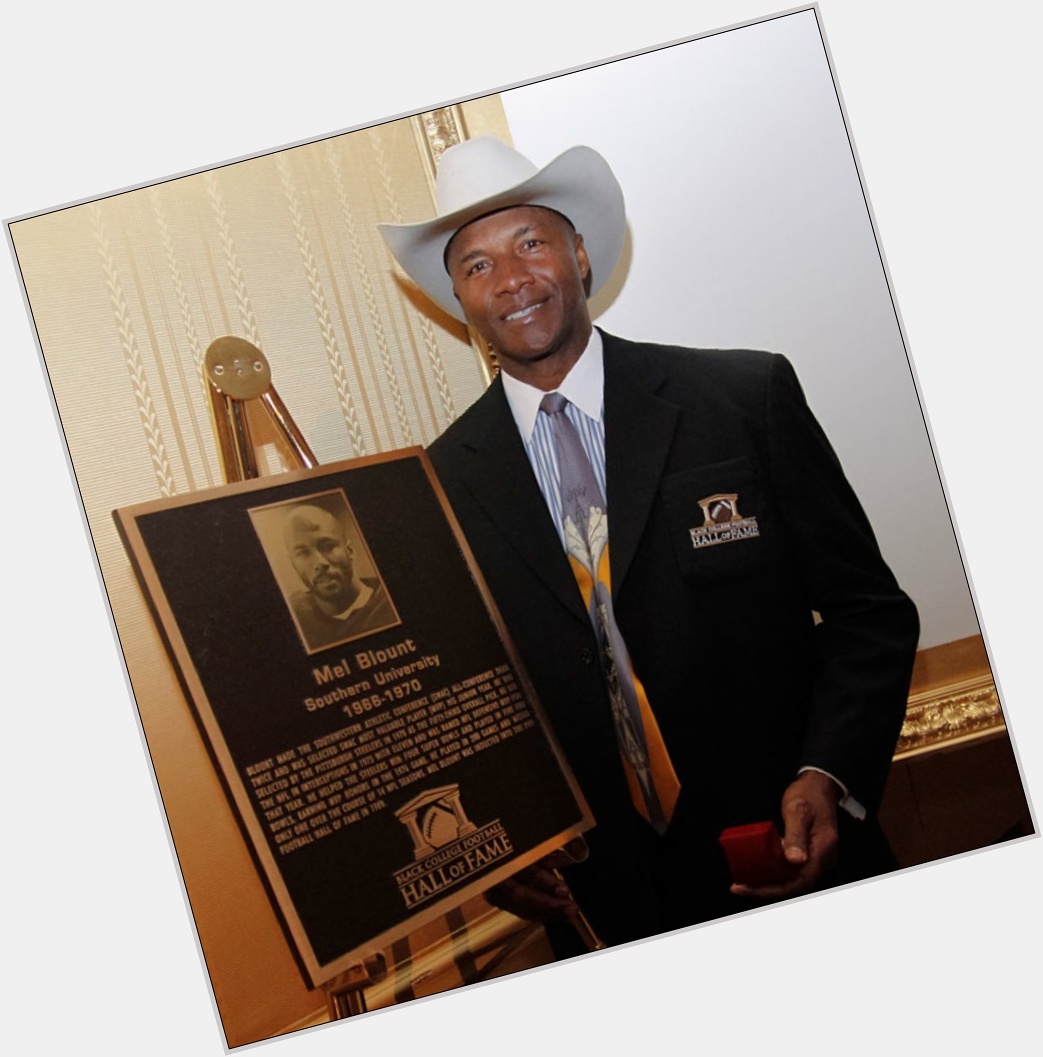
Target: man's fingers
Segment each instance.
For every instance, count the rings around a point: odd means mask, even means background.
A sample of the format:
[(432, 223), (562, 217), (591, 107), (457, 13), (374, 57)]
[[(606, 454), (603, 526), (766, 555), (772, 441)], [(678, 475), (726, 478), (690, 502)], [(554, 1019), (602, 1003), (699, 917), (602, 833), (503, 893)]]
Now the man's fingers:
[(486, 892), (486, 897), (492, 905), (524, 919), (544, 922), (569, 920), (576, 907), (566, 886), (551, 874), (554, 884), (546, 884), (544, 878), (536, 879), (536, 883), (530, 883), (532, 879), (510, 878)]
[[(524, 919), (540, 921), (568, 921), (578, 908), (567, 885), (554, 866), (554, 854), (532, 864), (488, 891), (485, 896), (491, 904)], [(564, 856), (563, 864), (574, 860)]]
[(546, 860), (541, 861), (519, 872), (512, 879), (537, 891), (562, 898), (571, 898), (568, 887), (556, 870), (544, 864)]
[(810, 891), (835, 864), (838, 853), (838, 835), (836, 819), (836, 804), (837, 788), (832, 779), (820, 772), (810, 771), (804, 773), (788, 787), (782, 801), (781, 812), (784, 829), (783, 846), (786, 859), (795, 869), (792, 878), (783, 882), (758, 886), (734, 885), (730, 888), (733, 894), (752, 899), (771, 900), (787, 898)]
[(810, 889), (810, 882), (805, 879), (802, 874), (798, 874), (793, 881), (782, 884), (755, 886), (733, 884), (730, 889), (733, 894), (754, 900), (762, 900), (766, 901), (782, 899), (797, 895), (802, 894)]
[(805, 771), (789, 786), (783, 798), (781, 810), (784, 827), (783, 843), (787, 860), (799, 866), (809, 862), (815, 869), (816, 875), (830, 865), (835, 856), (836, 834), (836, 803), (839, 789), (830, 777), (816, 771)]
[(802, 864), (808, 861), (813, 814), (807, 802), (801, 799), (792, 799), (783, 803), (782, 810), (784, 833), (782, 840), (785, 856), (788, 861), (796, 865)]
[(558, 869), (586, 861), (589, 856), (589, 850), (585, 840), (582, 836), (577, 836), (561, 847), (540, 860), (541, 863), (553, 869)]

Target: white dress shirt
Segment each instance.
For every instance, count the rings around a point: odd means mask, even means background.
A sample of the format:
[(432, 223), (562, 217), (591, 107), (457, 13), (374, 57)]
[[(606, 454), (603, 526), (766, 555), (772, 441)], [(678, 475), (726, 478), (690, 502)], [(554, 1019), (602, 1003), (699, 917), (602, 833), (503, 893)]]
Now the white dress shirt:
[[(607, 502), (603, 408), (604, 372), (601, 334), (595, 328), (585, 349), (557, 390), (568, 402), (564, 412), (576, 429), (603, 496)], [(501, 372), (506, 396), (536, 478), (564, 548), (564, 532), (561, 515), (560, 474), (557, 450), (549, 415), (539, 413), (544, 391)]]

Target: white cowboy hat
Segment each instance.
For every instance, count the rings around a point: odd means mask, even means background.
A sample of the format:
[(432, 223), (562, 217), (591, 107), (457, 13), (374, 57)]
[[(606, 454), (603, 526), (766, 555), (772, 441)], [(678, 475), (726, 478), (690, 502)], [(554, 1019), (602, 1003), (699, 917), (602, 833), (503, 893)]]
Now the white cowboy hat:
[(591, 265), (591, 295), (607, 282), (622, 252), (625, 229), (625, 211), (622, 191), (605, 158), (586, 145), (570, 148), (542, 169), (493, 136), (481, 136), (450, 147), (442, 156), (436, 180), (436, 217), (430, 221), (408, 225), (382, 224), (377, 227), (405, 272), (438, 306), (457, 319), (466, 322), (443, 261), (448, 241), (465, 225), (492, 212), (513, 206), (532, 205), (547, 207), (565, 216), (582, 236)]

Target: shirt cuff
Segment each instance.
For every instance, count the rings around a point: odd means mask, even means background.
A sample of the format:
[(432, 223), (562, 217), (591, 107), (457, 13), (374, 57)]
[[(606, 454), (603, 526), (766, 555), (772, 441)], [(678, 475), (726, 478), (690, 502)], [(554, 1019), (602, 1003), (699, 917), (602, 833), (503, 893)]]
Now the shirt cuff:
[(851, 795), (846, 785), (834, 775), (824, 769), (806, 764), (798, 770), (798, 775), (808, 771), (814, 771), (829, 777), (841, 790), (843, 795), (838, 802), (838, 806), (854, 818), (861, 821), (865, 819), (867, 813), (865, 807)]

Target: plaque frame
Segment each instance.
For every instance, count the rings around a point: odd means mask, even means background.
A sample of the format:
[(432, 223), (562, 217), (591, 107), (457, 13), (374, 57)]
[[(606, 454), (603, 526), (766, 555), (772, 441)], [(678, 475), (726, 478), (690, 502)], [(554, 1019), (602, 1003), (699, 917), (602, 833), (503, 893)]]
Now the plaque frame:
[[(212, 489), (120, 508), (113, 512), (114, 521), (185, 698), (271, 906), (306, 985), (311, 989), (330, 983), (407, 936), (591, 828), (595, 821), (551, 728), (506, 627), (424, 451), (417, 447), (231, 483)], [(208, 693), (141, 528), (142, 518), (261, 492), (285, 494), (304, 482), (314, 483), (311, 495), (339, 487), (335, 482), (359, 469), (417, 459), (477, 595), (544, 740), (547, 754), (564, 783), (575, 818), (571, 823), (512, 853), (491, 869), (410, 911), (404, 910), (398, 920), (331, 958), (322, 958), (316, 951), (289, 886), (283, 876), (250, 792), (242, 778), (243, 760), (237, 760)], [(278, 506), (282, 500), (266, 499), (260, 506)], [(258, 576), (271, 576), (271, 569), (258, 567)], [(509, 744), (494, 747), (494, 751), (510, 751)], [(431, 780), (440, 785), (445, 783), (435, 774)], [(310, 653), (304, 658), (309, 664), (316, 658)]]

